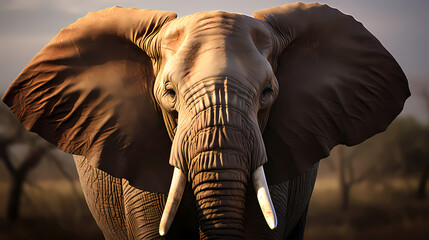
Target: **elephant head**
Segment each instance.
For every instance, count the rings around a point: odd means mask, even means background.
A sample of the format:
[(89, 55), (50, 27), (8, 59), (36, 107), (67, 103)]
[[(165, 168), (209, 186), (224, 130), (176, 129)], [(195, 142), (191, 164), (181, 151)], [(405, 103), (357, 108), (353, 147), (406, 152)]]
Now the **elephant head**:
[[(166, 234), (176, 211), (186, 184), (190, 185), (195, 197), (200, 229), (207, 237), (225, 235), (242, 237), (247, 186), (254, 185), (264, 215), (269, 226), (275, 228), (276, 220), (267, 185), (280, 183), (300, 174), (322, 158), (337, 144), (355, 145), (385, 129), (403, 108), (404, 101), (409, 95), (407, 80), (399, 65), (375, 37), (353, 18), (325, 5), (298, 3), (259, 11), (254, 14), (255, 18), (219, 11), (195, 14), (177, 19), (174, 13), (148, 10), (112, 8), (89, 14), (63, 30), (29, 63), (2, 99), (28, 129), (35, 132), (68, 153), (85, 156), (89, 164), (114, 176), (127, 179), (132, 185), (140, 189), (169, 194), (160, 226), (161, 235)], [(173, 171), (173, 181), (169, 183)]]

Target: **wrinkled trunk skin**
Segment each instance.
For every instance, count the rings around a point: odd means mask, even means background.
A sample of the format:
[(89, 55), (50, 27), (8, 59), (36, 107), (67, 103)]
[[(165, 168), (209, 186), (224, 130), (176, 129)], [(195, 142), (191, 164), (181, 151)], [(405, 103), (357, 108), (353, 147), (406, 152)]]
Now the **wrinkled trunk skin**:
[(247, 181), (245, 174), (237, 170), (222, 170), (218, 171), (215, 170), (211, 171), (205, 171), (198, 174), (193, 182), (193, 188), (196, 199), (197, 207), (197, 215), (201, 233), (203, 239), (225, 239), (225, 237), (241, 239), (244, 237), (244, 222), (245, 200), (245, 193)]
[(198, 114), (195, 119), (184, 143), (189, 145), (184, 146), (188, 170), (188, 177), (191, 182), (196, 201), (197, 215), (202, 239), (244, 239), (244, 218), (246, 199), (246, 188), (256, 161), (250, 158), (256, 157), (263, 158), (260, 154), (264, 149), (255, 145), (255, 140), (254, 127), (245, 116), (233, 116), (234, 122), (216, 121), (222, 118), (222, 112), (229, 112), (226, 107), (221, 108), (216, 107)]

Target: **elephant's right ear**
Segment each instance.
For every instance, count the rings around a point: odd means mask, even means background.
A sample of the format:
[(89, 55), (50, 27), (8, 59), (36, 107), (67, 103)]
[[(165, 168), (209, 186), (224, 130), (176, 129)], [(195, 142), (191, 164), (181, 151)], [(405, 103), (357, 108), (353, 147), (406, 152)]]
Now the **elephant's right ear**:
[(355, 145), (384, 130), (401, 111), (405, 101), (410, 94), (406, 77), (397, 62), (374, 36), (352, 17), (326, 5), (296, 3), (254, 12), (255, 17), (268, 23), (272, 28), (277, 40), (278, 51), (277, 68), (275, 73), (280, 88), (278, 97), (272, 108), (268, 122), (263, 135), (269, 160), (265, 167), (267, 180), (275, 184), (300, 174), (316, 162), (329, 155), (330, 150), (337, 144)]
[[(163, 25), (176, 17), (175, 13), (115, 7), (87, 15), (63, 30), (32, 60), (9, 88), (3, 100), (27, 129), (35, 132), (65, 152), (86, 157), (90, 164), (114, 176), (126, 178), (135, 186), (145, 190), (160, 192), (168, 192), (172, 170), (168, 163), (171, 142), (167, 134), (162, 118), (157, 111), (152, 91), (155, 78), (151, 58), (156, 50), (153, 42)], [(166, 177), (157, 177), (164, 173)]]

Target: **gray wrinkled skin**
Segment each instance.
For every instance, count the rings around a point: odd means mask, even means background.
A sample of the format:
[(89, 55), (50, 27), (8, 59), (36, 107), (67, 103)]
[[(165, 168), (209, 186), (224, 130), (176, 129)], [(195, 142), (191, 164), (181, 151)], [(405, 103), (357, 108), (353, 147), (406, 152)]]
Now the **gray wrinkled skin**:
[[(131, 186), (127, 180), (113, 177), (102, 171), (88, 165), (82, 156), (74, 156), (75, 162), (84, 194), (90, 210), (106, 239), (162, 239), (158, 232), (159, 221), (166, 199), (166, 194), (160, 194), (142, 191)], [(261, 212), (254, 191), (246, 195), (246, 222), (244, 239), (283, 239), (290, 234), (301, 218), (305, 217), (317, 174), (318, 162), (313, 167), (299, 176), (283, 183), (269, 186), (271, 195), (276, 211), (279, 223), (279, 227), (271, 231), (266, 224)], [(193, 215), (194, 209), (186, 209), (195, 206), (191, 198), (184, 198), (180, 209), (187, 214)], [(185, 221), (184, 225), (190, 226), (186, 231), (199, 231), (195, 221), (191, 221), (187, 218), (182, 219), (180, 214), (175, 222)]]

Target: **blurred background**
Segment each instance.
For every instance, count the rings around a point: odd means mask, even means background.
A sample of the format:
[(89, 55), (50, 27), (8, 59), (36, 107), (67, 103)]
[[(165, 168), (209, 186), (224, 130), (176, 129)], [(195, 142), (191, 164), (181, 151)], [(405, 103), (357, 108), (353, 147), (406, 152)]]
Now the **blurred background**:
[[(429, 202), (428, 197), (429, 158), (429, 46), (428, 16), (429, 2), (425, 0), (338, 0), (322, 1), (353, 16), (375, 35), (399, 62), (408, 77), (412, 95), (407, 101), (403, 112), (386, 131), (355, 147), (338, 146), (331, 153), (330, 157), (321, 161), (319, 173), (309, 210), (305, 235), (305, 240), (329, 239), (429, 239)], [(83, 197), (72, 158), (22, 128), (2, 102), (0, 108), (0, 239), (104, 239), (90, 214)], [(64, 27), (72, 23), (90, 11), (96, 11), (114, 5), (178, 12), (179, 17), (202, 11), (221, 10), (251, 15), (253, 11), (295, 2), (270, 0), (251, 1), (241, 0), (222, 0), (210, 1), (184, 0), (180, 1), (164, 0), (151, 1), (141, 0), (116, 1), (110, 0), (55, 0), (1, 0), (0, 5), (0, 90), (1, 96), (27, 63)]]

